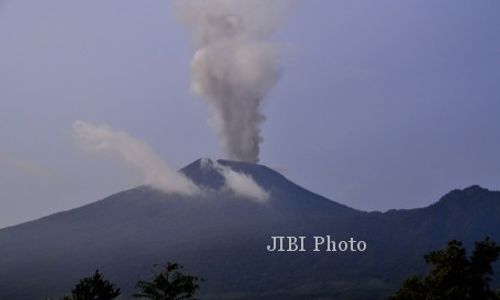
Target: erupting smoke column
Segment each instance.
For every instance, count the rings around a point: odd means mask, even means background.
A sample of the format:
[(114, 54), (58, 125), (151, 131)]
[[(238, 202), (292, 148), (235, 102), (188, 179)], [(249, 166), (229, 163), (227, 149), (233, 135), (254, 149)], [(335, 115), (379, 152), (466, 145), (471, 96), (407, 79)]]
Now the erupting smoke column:
[(253, 162), (258, 162), (260, 144), (262, 140), (260, 125), (266, 120), (262, 110), (262, 104), (266, 95), (279, 79), (281, 73), (277, 62), (280, 47), (266, 40), (283, 22), (288, 13), (292, 0), (184, 0), (179, 3), (183, 20), (192, 34), (197, 49), (192, 59), (192, 88), (195, 93), (207, 101), (213, 112), (212, 125), (218, 134), (222, 146), (232, 159)]

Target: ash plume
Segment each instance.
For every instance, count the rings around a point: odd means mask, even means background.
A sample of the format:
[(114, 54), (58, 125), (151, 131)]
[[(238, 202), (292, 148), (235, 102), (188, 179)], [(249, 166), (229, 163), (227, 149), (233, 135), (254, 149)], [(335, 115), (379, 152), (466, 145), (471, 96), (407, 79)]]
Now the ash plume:
[(281, 71), (278, 62), (280, 51), (279, 46), (269, 41), (269, 37), (284, 22), (293, 2), (289, 0), (183, 0), (178, 3), (181, 19), (191, 33), (196, 50), (191, 62), (192, 74), (192, 91), (207, 101), (212, 111), (211, 123), (219, 138), (222, 147), (232, 159), (256, 163), (259, 159), (260, 144), (263, 140), (260, 127), (266, 118), (262, 111), (262, 105), (267, 94), (280, 78)]

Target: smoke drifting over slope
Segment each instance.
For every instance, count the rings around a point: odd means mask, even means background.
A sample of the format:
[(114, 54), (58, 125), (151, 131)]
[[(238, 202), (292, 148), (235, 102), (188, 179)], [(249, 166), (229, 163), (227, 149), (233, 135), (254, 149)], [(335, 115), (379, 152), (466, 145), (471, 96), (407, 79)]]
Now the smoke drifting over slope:
[[(73, 133), (77, 143), (82, 149), (94, 152), (103, 152), (108, 153), (141, 171), (144, 177), (144, 183), (158, 189), (168, 193), (176, 193), (191, 196), (196, 195), (200, 196), (208, 190), (197, 185), (189, 178), (182, 173), (170, 168), (160, 155), (154, 152), (147, 144), (140, 140), (129, 135), (128, 133), (116, 131), (106, 125), (96, 125), (82, 121), (75, 121), (73, 125)], [(225, 184), (224, 189), (229, 190), (235, 194), (247, 199), (260, 202), (264, 202), (269, 199), (269, 194), (255, 182), (251, 176), (246, 174), (237, 172), (212, 160), (206, 159), (203, 162), (203, 168), (213, 168), (224, 177)]]
[(213, 114), (211, 121), (224, 149), (232, 159), (256, 163), (259, 159), (260, 144), (263, 140), (260, 126), (266, 119), (262, 111), (262, 104), (265, 97), (278, 80), (281, 72), (277, 62), (279, 55), (279, 46), (268, 41), (269, 36), (284, 22), (292, 2), (279, 0), (214, 0), (200, 1), (186, 0), (178, 2), (182, 19), (189, 29), (195, 43), (196, 51), (192, 59), (192, 91), (208, 102)]
[(237, 195), (259, 202), (263, 203), (270, 199), (270, 194), (260, 186), (257, 183), (250, 175), (243, 173), (237, 172), (232, 169), (208, 158), (204, 158), (201, 160), (202, 168), (207, 169), (215, 169), (224, 178), (225, 184), (224, 188), (231, 191)]
[(170, 193), (177, 193), (187, 195), (194, 195), (202, 192), (191, 180), (182, 174), (170, 168), (161, 157), (152, 150), (148, 145), (124, 132), (115, 131), (107, 125), (96, 125), (81, 121), (75, 121), (73, 125), (73, 130), (76, 141), (83, 149), (95, 152), (107, 152), (140, 170), (143, 174), (145, 183), (154, 187)]

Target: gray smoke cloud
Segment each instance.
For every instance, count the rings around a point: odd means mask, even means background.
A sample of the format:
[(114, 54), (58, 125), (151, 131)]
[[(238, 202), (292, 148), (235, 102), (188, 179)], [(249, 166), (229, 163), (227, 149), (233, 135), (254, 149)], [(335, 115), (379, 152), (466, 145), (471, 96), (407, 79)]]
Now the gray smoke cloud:
[(207, 101), (212, 111), (211, 124), (219, 137), (221, 145), (232, 159), (258, 163), (260, 146), (263, 140), (260, 127), (266, 118), (262, 111), (262, 105), (266, 95), (279, 79), (281, 71), (278, 62), (281, 47), (269, 41), (270, 35), (283, 24), (290, 10), (293, 0), (183, 0), (178, 3), (181, 19), (190, 31), (196, 50), (192, 60), (192, 91)]

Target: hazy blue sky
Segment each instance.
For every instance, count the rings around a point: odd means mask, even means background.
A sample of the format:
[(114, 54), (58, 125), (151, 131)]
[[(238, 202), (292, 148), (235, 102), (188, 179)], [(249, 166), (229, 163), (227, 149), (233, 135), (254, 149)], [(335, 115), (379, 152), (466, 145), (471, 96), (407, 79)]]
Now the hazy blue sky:
[[(479, 184), (492, 189), (500, 189), (500, 1), (385, 0), (341, 1), (302, 1), (285, 26), (274, 38), (284, 45), (284, 75), (269, 96), (265, 109), (268, 119), (264, 126), (261, 162), (282, 172), (296, 183), (344, 204), (366, 210), (419, 207), (432, 203), (449, 190)], [(132, 170), (112, 160), (84, 153), (74, 145), (70, 127), (75, 120), (104, 123), (146, 141), (172, 165), (179, 168), (200, 157), (223, 157), (214, 134), (207, 125), (208, 111), (205, 103), (190, 93), (190, 69), (191, 47), (184, 28), (176, 21), (170, 0), (81, 0), (4, 0), (0, 5), (0, 227), (89, 203), (139, 183), (140, 178)]]

